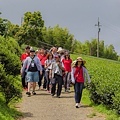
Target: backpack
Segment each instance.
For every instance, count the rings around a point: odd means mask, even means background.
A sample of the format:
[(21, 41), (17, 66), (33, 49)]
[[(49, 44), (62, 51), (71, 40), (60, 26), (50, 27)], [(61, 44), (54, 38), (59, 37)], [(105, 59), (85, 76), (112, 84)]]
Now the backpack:
[(36, 64), (34, 60), (34, 56), (32, 59), (31, 57), (31, 62), (29, 66), (28, 71), (33, 72), (39, 71), (38, 70)]

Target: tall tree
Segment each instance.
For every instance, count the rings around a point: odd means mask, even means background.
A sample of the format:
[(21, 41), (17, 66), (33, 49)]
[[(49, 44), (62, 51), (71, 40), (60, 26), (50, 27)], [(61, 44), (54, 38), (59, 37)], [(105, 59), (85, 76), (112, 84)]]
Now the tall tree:
[(40, 12), (39, 11), (35, 12), (31, 13), (33, 12), (26, 12), (24, 15), (24, 21), (23, 21), (19, 31), (16, 35), (18, 40), (19, 44), (23, 44), (23, 43), (32, 45), (37, 46), (39, 46), (39, 41), (40, 41), (44, 40), (42, 38), (42, 29), (44, 26), (44, 19), (43, 21), (42, 16)]

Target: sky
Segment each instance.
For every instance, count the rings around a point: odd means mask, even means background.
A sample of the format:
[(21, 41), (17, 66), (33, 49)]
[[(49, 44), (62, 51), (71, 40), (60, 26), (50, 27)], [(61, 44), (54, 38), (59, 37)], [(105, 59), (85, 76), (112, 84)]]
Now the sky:
[(24, 15), (24, 13), (30, 11), (30, 12), (39, 11), (41, 12), (43, 20), (45, 21), (45, 26), (49, 27), (49, 26), (53, 27), (57, 25), (64, 28), (66, 27), (69, 31), (70, 33), (74, 35), (74, 38), (82, 42), (82, 43), (86, 41), (84, 40), (88, 40), (90, 41), (98, 36), (98, 27), (94, 25), (98, 23), (98, 16), (99, 18), (101, 31), (100, 32), (100, 40), (104, 40), (105, 45), (109, 45), (111, 44), (114, 46), (115, 50), (119, 55), (120, 53), (120, 0), (0, 0), (0, 12), (2, 12), (2, 16), (1, 14), (0, 17), (5, 18), (9, 20), (14, 24), (21, 24), (21, 19)]

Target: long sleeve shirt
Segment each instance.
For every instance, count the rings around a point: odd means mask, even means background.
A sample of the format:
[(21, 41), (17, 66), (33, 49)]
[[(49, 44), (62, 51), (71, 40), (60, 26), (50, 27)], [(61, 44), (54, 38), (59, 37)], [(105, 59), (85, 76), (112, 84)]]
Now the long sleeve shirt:
[[(23, 65), (22, 69), (21, 70), (22, 74), (24, 72), (27, 72), (31, 63), (32, 60), (31, 57), (27, 57), (24, 62)], [(42, 68), (41, 63), (38, 57), (36, 55), (33, 59), (37, 67), (38, 71), (42, 71)]]
[[(84, 80), (85, 83), (86, 79), (87, 77), (87, 79), (90, 84), (91, 80), (90, 77), (86, 68), (84, 67), (82, 67), (82, 71)], [(76, 69), (76, 67), (73, 67), (71, 73), (71, 77), (72, 83), (75, 83), (76, 79), (75, 75)]]

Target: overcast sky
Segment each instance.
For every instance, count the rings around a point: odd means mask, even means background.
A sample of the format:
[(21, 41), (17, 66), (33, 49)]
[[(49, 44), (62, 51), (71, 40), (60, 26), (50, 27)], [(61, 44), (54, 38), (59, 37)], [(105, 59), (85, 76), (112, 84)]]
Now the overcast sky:
[(53, 27), (58, 24), (62, 27), (67, 27), (70, 32), (70, 33), (74, 35), (75, 39), (80, 40), (82, 43), (86, 40), (90, 40), (93, 38), (97, 38), (97, 35), (98, 29), (95, 25), (98, 21), (98, 16), (101, 24), (100, 40), (104, 40), (106, 46), (111, 44), (115, 47), (116, 53), (117, 51), (120, 55), (120, 0), (0, 0), (0, 12), (2, 12), (1, 18), (6, 18), (15, 24), (19, 24), (20, 26), (21, 21), (21, 17), (23, 16), (25, 12), (31, 11), (32, 12), (36, 11), (40, 11), (45, 22), (45, 26), (49, 26)]

